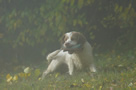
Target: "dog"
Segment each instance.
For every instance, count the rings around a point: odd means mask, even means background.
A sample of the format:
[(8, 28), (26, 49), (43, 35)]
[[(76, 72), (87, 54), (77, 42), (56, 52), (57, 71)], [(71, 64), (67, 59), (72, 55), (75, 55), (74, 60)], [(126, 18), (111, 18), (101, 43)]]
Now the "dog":
[(62, 48), (53, 52), (49, 54), (48, 54), (47, 58), (48, 62), (50, 62), (49, 66), (48, 66), (47, 70), (44, 71), (42, 77), (43, 80), (45, 76), (50, 73), (54, 71), (62, 64), (66, 64), (68, 66), (69, 74), (69, 75), (73, 75), (74, 68), (79, 69), (77, 70), (85, 69), (83, 70), (88, 69), (92, 72), (96, 72), (96, 71), (93, 61), (94, 60), (92, 52), (92, 48), (91, 46), (84, 36), (84, 35), (79, 32), (71, 31), (73, 32), (69, 32), (63, 35), (61, 42)]

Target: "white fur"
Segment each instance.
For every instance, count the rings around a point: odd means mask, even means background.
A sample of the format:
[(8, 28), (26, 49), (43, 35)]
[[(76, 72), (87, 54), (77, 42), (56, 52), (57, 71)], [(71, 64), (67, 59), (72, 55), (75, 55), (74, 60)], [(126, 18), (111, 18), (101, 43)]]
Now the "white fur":
[(65, 47), (66, 47), (66, 43), (68, 43), (72, 46), (77, 44), (77, 42), (71, 40), (72, 34), (72, 32), (69, 32), (65, 34), (68, 38), (69, 37), (65, 42), (63, 45)]
[[(74, 67), (78, 68), (76, 69), (89, 68), (91, 72), (96, 72), (96, 70), (93, 63), (92, 47), (91, 46), (88, 42), (87, 40), (83, 45), (83, 50), (79, 52), (74, 52), (73, 54), (69, 54), (68, 51), (64, 52), (63, 50), (57, 50), (51, 53), (47, 56), (47, 60), (50, 61), (51, 61), (51, 62), (48, 67), (47, 70), (45, 70), (42, 77), (43, 80), (45, 76), (50, 73), (54, 71), (60, 64), (65, 64), (63, 63), (67, 64), (69, 70), (69, 74), (72, 75), (74, 70)], [(65, 44), (67, 42), (69, 42), (73, 44), (73, 42), (71, 40), (72, 33), (70, 32), (71, 33), (67, 33), (65, 34), (69, 37), (68, 38), (64, 43)]]

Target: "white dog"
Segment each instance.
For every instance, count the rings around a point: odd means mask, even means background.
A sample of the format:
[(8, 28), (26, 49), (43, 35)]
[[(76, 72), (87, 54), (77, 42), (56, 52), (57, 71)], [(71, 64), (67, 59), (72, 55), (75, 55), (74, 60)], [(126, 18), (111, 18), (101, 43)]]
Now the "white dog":
[(42, 78), (43, 80), (45, 76), (50, 73), (57, 69), (58, 66), (62, 64), (67, 64), (69, 70), (69, 74), (72, 75), (74, 70), (74, 66), (75, 67), (78, 69), (87, 69), (87, 68), (92, 72), (96, 72), (96, 69), (95, 69), (93, 61), (92, 48), (88, 41), (86, 39), (81, 33), (77, 32), (72, 31), (74, 32), (69, 32), (64, 35), (62, 39), (62, 48), (59, 50), (57, 50), (51, 53), (47, 56), (47, 59), (50, 63), (47, 69), (43, 73)]

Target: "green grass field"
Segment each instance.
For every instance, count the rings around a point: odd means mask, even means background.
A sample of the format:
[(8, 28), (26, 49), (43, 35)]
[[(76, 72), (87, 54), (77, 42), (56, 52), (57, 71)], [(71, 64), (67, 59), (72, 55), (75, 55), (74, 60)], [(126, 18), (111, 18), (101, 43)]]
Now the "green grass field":
[[(25, 75), (23, 71), (18, 73), (14, 72), (12, 73), (8, 73), (4, 75), (1, 75), (0, 80), (0, 90), (136, 90), (136, 53), (135, 51), (131, 51), (126, 53), (119, 53), (119, 54), (112, 51), (113, 52), (95, 55), (95, 61), (97, 69), (97, 73), (91, 73), (89, 74), (83, 71), (79, 71), (75, 72), (73, 76), (69, 76), (68, 74), (61, 74), (57, 72), (54, 73), (49, 75), (42, 81), (40, 80), (39, 76), (42, 72), (43, 70), (40, 68), (31, 70), (31, 72)], [(14, 75), (18, 77), (13, 79)], [(9, 78), (12, 76), (12, 79)]]

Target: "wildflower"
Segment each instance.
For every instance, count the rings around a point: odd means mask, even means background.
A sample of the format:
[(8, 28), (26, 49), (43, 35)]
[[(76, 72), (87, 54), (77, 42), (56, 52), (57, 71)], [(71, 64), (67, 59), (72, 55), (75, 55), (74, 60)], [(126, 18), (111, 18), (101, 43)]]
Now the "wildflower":
[(16, 74), (13, 78), (13, 81), (17, 81), (18, 80), (18, 76)]
[(83, 84), (83, 86), (90, 88), (91, 86), (92, 85), (88, 83), (84, 83), (86, 84)]
[(24, 69), (24, 73), (30, 73), (30, 68), (28, 67)]
[(79, 87), (79, 85), (75, 83), (74, 82), (71, 86), (70, 84), (70, 88), (77, 87)]
[(59, 75), (59, 74), (58, 72), (55, 76), (56, 79)]
[(40, 69), (36, 69), (34, 72), (36, 77), (37, 77), (41, 74)]
[(18, 74), (21, 78), (25, 77), (25, 74), (22, 72)]
[(11, 82), (11, 81), (13, 77), (11, 76), (7, 78), (7, 82)]
[(24, 73), (24, 77), (27, 78), (32, 74), (30, 73)]
[(84, 79), (82, 77), (81, 82), (84, 83), (85, 83)]
[(132, 81), (128, 86), (129, 87), (133, 86), (133, 85)]
[(123, 65), (121, 64), (119, 64), (118, 67), (123, 67)]
[(39, 82), (41, 79), (42, 78), (38, 78)]
[(102, 90), (102, 86), (101, 87), (100, 85), (99, 90)]

